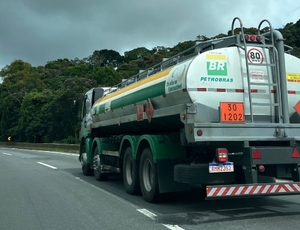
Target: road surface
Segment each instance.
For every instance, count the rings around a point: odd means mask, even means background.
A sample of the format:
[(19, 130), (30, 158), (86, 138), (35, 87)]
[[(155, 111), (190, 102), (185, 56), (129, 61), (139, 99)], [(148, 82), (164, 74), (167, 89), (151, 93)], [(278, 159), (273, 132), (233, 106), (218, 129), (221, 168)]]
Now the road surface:
[(121, 176), (114, 176), (105, 182), (98, 182), (92, 177), (83, 177), (77, 155), (41, 151), (0, 148), (0, 229), (6, 230), (27, 229), (33, 230), (42, 229), (104, 229), (128, 229), (132, 230), (143, 229), (171, 229), (175, 230), (224, 229), (253, 229), (258, 230), (275, 229), (298, 229), (300, 225), (300, 196), (285, 196), (223, 200), (205, 201), (202, 197), (199, 190), (188, 192), (171, 194), (165, 197), (164, 202), (157, 204), (146, 203), (141, 196), (132, 196), (125, 193)]

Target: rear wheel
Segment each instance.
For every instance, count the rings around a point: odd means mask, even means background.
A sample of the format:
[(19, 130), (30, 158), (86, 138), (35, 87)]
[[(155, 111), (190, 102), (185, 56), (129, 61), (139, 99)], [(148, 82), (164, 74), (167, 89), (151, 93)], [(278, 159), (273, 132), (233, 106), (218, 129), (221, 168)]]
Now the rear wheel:
[(101, 181), (107, 180), (108, 175), (104, 173), (103, 174), (101, 160), (99, 153), (98, 155), (98, 147), (96, 147), (94, 151), (93, 163), (94, 169), (94, 175), (96, 180)]
[(125, 152), (124, 156), (123, 167), (123, 176), (124, 186), (127, 193), (132, 195), (137, 194), (140, 190), (138, 166), (132, 157), (132, 149), (129, 147), (128, 147)]
[(155, 202), (159, 200), (160, 196), (158, 184), (158, 180), (157, 169), (155, 164), (153, 161), (152, 153), (150, 149), (146, 148), (142, 153), (140, 165), (140, 185), (143, 197), (148, 202)]

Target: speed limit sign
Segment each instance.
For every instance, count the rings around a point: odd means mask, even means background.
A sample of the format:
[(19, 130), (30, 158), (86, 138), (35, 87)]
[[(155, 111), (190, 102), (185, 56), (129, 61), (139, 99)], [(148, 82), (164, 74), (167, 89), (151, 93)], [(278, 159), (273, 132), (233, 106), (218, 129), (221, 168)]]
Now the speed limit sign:
[(264, 55), (263, 54), (259, 49), (255, 48), (251, 48), (248, 52), (247, 54), (248, 58), (248, 60), (250, 63), (259, 64), (263, 63), (264, 59)]

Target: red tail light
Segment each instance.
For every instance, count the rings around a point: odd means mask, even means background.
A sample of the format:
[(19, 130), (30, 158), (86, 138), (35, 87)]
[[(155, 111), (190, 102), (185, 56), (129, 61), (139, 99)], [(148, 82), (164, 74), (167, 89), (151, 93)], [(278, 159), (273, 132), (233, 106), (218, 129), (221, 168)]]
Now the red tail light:
[(259, 42), (263, 39), (259, 36), (256, 36), (256, 41)]
[(252, 159), (261, 159), (262, 158), (260, 153), (258, 149), (255, 149), (252, 156)]
[(244, 35), (244, 38), (246, 42), (262, 42), (263, 38), (262, 36), (256, 35)]
[(221, 162), (222, 163), (227, 162), (228, 160), (228, 150), (225, 148), (220, 148), (216, 149), (216, 155), (217, 161)]
[(260, 173), (261, 171), (262, 173), (265, 172), (265, 167), (263, 165), (259, 165), (258, 169)]
[(251, 34), (250, 39), (253, 43), (256, 39), (256, 36), (252, 35)]
[(292, 155), (292, 158), (300, 158), (300, 154), (298, 150), (295, 148)]

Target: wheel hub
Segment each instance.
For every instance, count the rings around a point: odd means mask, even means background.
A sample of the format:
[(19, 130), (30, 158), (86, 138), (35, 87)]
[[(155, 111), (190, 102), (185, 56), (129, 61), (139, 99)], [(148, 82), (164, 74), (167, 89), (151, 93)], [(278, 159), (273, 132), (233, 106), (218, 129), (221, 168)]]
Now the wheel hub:
[(81, 156), (81, 165), (83, 166), (87, 164), (87, 153), (82, 153)]

